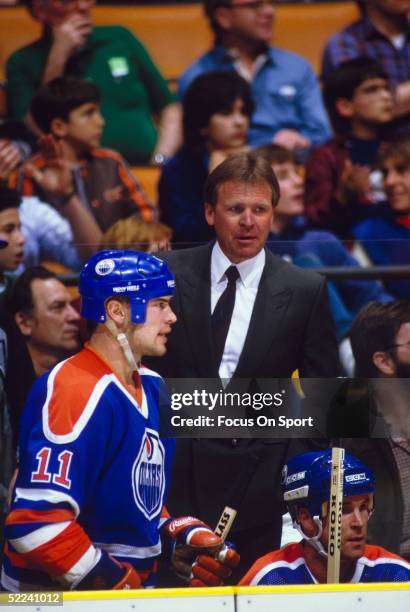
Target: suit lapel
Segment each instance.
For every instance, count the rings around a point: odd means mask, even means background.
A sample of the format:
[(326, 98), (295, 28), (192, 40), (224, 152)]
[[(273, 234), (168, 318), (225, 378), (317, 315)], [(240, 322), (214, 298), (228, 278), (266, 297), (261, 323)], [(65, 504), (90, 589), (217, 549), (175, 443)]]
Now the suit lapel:
[(265, 267), (260, 281), (244, 346), (236, 369), (234, 373), (235, 378), (251, 377), (261, 370), (261, 366), (281, 327), (292, 293), (291, 289), (283, 285), (278, 272), (278, 265), (273, 256), (267, 250)]
[(202, 250), (190, 268), (190, 272), (182, 275), (179, 279), (179, 288), (182, 317), (188, 337), (188, 341), (192, 350), (195, 360), (198, 365), (199, 375), (205, 377), (217, 377), (218, 373), (214, 358), (212, 341), (211, 320), (210, 260), (213, 243)]

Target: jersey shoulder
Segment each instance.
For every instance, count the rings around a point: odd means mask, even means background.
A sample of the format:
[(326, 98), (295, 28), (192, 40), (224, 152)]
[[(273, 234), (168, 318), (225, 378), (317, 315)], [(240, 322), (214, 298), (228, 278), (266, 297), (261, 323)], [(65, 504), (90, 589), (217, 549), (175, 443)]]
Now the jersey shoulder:
[(92, 415), (109, 383), (116, 377), (105, 362), (100, 360), (92, 350), (84, 349), (74, 356), (58, 364), (49, 374), (47, 380), (47, 394), (43, 409), (43, 426), (44, 432), (48, 439), (55, 442), (68, 442), (74, 440), (82, 430)]
[[(301, 565), (305, 565), (302, 547), (299, 543), (293, 543), (282, 548), (272, 552), (258, 559), (239, 583), (240, 586), (250, 585), (267, 584), (273, 584), (282, 582), (279, 578), (280, 573), (284, 570), (295, 570)], [(267, 583), (263, 578), (272, 573), (276, 573), (276, 580), (272, 575)]]

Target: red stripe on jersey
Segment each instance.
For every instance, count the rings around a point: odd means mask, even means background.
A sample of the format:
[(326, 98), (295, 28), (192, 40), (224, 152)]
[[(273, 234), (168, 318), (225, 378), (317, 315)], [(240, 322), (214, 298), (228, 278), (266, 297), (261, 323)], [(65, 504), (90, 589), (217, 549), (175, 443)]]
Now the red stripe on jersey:
[(33, 568), (47, 573), (53, 578), (63, 575), (69, 571), (80, 559), (92, 544), (90, 540), (82, 528), (77, 523), (73, 522), (70, 525), (54, 538), (27, 553), (14, 554), (9, 551), (8, 555), (13, 564), (17, 566), (16, 559), (19, 558), (21, 568), (21, 561), (25, 560), (25, 566)]
[(404, 559), (396, 554), (391, 552), (387, 550), (382, 547), (375, 545), (366, 545), (365, 547), (363, 556), (368, 559), (372, 561), (382, 558), (395, 559), (402, 561), (406, 561)]
[(41, 511), (29, 509), (19, 509), (11, 512), (6, 519), (6, 525), (33, 523), (49, 523), (70, 521), (74, 520), (74, 516), (72, 512), (68, 510), (58, 509), (47, 510)]
[(257, 573), (269, 564), (281, 561), (288, 563), (292, 563), (302, 556), (303, 558), (303, 550), (300, 543), (295, 543), (285, 546), (284, 548), (273, 551), (258, 559), (251, 567), (238, 584), (240, 586), (244, 586), (249, 585)]

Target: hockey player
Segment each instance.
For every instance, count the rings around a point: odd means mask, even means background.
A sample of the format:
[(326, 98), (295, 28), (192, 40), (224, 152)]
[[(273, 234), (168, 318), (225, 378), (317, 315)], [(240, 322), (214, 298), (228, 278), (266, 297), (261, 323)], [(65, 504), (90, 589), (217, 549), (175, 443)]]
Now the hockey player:
[[(295, 528), (304, 536), (300, 543), (292, 543), (257, 560), (239, 584), (244, 585), (268, 585), (325, 583), (327, 575), (328, 515), (328, 503), (330, 491), (331, 449), (318, 452), (309, 452), (293, 457), (284, 468), (282, 481), (284, 500), (287, 505)], [(342, 535), (340, 570), (340, 581), (356, 583), (361, 582), (387, 582), (410, 581), (410, 565), (402, 558), (378, 546), (366, 545), (367, 525), (374, 506), (373, 492), (374, 488), (373, 474), (369, 468), (352, 455), (346, 453), (344, 463)]]
[(159, 436), (159, 402), (163, 389), (162, 379), (154, 372), (141, 366), (142, 355), (162, 356), (166, 351), (167, 336), (176, 318), (169, 304), (174, 288), (174, 280), (166, 264), (152, 255), (130, 251), (102, 251), (91, 258), (82, 271), (79, 288), (82, 299), (82, 314), (94, 328), (90, 341), (85, 348), (38, 379), (31, 392), (21, 422), (19, 474), (14, 488), (12, 506), (5, 528), (6, 543), (1, 585), (6, 590), (124, 589), (152, 585), (158, 558), (162, 551), (163, 541), (168, 540), (177, 569), (189, 576), (197, 552), (211, 552), (210, 567), (195, 569), (193, 584), (218, 584), (239, 560), (237, 553), (223, 545), (221, 540), (201, 521), (192, 517), (168, 518), (163, 508), (173, 450), (173, 441)]

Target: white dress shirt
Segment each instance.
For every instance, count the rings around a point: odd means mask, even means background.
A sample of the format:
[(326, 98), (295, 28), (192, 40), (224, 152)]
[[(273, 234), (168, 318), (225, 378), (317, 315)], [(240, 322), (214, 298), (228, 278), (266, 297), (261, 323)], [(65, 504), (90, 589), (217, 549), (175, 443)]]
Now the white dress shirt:
[(266, 255), (263, 249), (254, 257), (235, 265), (224, 255), (217, 241), (213, 248), (211, 258), (211, 312), (213, 312), (218, 301), (227, 286), (226, 270), (232, 265), (237, 266), (239, 277), (236, 282), (236, 295), (234, 308), (219, 369), (219, 375), (221, 379), (230, 379), (236, 369), (245, 341), (261, 276), (265, 265)]

